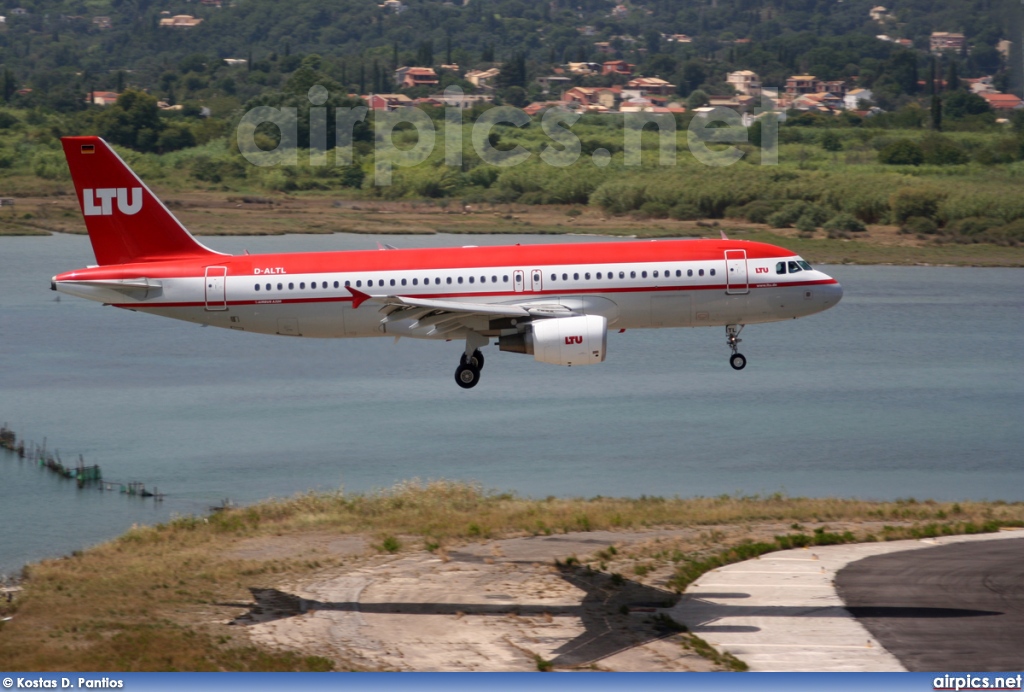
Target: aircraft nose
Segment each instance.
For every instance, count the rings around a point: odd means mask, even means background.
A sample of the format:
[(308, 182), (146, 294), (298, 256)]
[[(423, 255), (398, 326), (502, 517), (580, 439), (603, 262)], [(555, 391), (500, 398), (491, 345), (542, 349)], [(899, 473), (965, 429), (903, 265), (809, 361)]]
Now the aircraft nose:
[(826, 309), (834, 306), (840, 302), (844, 293), (842, 285), (837, 280), (835, 283), (823, 285), (820, 294), (822, 297), (824, 306)]

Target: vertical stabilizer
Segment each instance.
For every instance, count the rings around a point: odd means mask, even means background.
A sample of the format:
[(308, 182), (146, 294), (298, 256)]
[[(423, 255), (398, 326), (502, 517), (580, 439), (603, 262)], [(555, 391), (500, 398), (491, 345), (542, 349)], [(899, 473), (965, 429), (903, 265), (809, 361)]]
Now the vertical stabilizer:
[(200, 244), (101, 137), (63, 137), (62, 144), (97, 261), (101, 265), (121, 264), (207, 256), (214, 257), (222, 256)]

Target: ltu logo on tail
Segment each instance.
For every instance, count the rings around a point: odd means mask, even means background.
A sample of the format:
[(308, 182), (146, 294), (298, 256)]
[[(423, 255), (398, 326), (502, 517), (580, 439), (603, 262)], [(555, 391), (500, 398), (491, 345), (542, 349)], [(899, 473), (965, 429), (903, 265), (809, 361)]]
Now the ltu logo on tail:
[(113, 214), (113, 206), (112, 202), (116, 197), (118, 210), (124, 215), (133, 215), (141, 211), (143, 198), (142, 188), (134, 187), (131, 191), (131, 198), (129, 202), (129, 188), (115, 188), (83, 189), (83, 212), (85, 216), (97, 216), (101, 215), (108, 216)]

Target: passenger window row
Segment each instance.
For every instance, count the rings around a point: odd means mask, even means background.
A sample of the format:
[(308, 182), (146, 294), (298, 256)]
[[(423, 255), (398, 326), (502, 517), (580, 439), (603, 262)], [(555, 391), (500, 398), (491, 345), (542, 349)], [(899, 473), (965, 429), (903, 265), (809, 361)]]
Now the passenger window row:
[[(445, 277), (444, 284), (449, 285), (454, 283), (463, 284), (468, 280), (469, 284), (499, 283), (497, 274), (490, 276), (489, 281), (485, 274), (478, 277), (472, 276)], [(366, 288), (408, 286), (410, 281), (404, 278), (399, 280), (393, 279), (365, 280)], [(608, 271), (598, 272), (592, 277), (598, 280), (615, 280), (616, 272)], [(429, 277), (422, 280), (422, 286), (442, 284), (442, 277)], [(255, 291), (273, 291), (276, 284), (268, 283), (262, 285), (258, 283), (254, 285)], [(293, 281), (286, 284), (278, 282), (275, 290), (296, 290), (296, 285)], [(316, 280), (308, 283), (309, 290), (315, 290), (319, 287)], [(307, 282), (298, 282), (298, 290), (307, 290)], [(629, 279), (637, 279), (638, 271), (629, 271)], [(591, 272), (583, 272), (583, 280), (592, 280)], [(618, 279), (626, 279), (626, 271), (618, 271)], [(411, 285), (420, 286), (420, 278), (412, 278)], [(363, 288), (363, 280), (355, 280), (355, 288)], [(640, 278), (648, 279), (648, 271), (639, 271)], [(671, 270), (665, 270), (663, 274), (664, 278), (671, 278), (672, 274)], [(330, 286), (326, 280), (319, 284), (321, 289), (326, 289)], [(686, 277), (694, 277), (694, 270), (689, 268), (686, 272)], [(573, 280), (580, 281), (581, 274), (577, 272), (572, 274)], [(551, 281), (558, 281), (559, 275), (553, 272), (550, 276)], [(561, 273), (561, 280), (569, 281), (569, 273)], [(509, 283), (509, 276), (505, 275), (501, 277), (501, 283)], [(785, 263), (778, 263), (780, 268), (779, 273), (785, 273)], [(340, 281), (333, 281), (333, 289), (341, 288)], [(699, 269), (696, 274), (702, 278), (705, 274), (705, 269)], [(679, 278), (683, 276), (682, 270), (675, 270), (675, 277)], [(659, 278), (659, 270), (654, 270), (651, 274), (653, 278)], [(716, 276), (716, 270), (712, 268), (708, 270), (710, 276)], [(351, 286), (351, 280), (345, 280), (344, 287)], [(801, 271), (798, 268), (790, 271)], [(795, 262), (788, 263), (795, 266)]]
[[(616, 278), (616, 274), (613, 270), (608, 272), (596, 272), (593, 278), (600, 280), (604, 279), (613, 280)], [(584, 272), (582, 276), (584, 280), (591, 280), (593, 275), (589, 272)], [(625, 271), (618, 271), (618, 279), (627, 279)], [(629, 278), (637, 279), (638, 271), (629, 271)], [(553, 272), (550, 276), (550, 281), (555, 281), (559, 280), (559, 275)], [(569, 281), (569, 273), (561, 273), (561, 281)], [(671, 270), (666, 270), (663, 274), (663, 278), (671, 278), (672, 274)], [(648, 271), (641, 271), (638, 276), (645, 279), (648, 278)], [(658, 270), (654, 270), (651, 274), (652, 278), (658, 278), (661, 276)], [(581, 277), (581, 273), (572, 273), (572, 279), (578, 281)], [(675, 270), (675, 277), (680, 278), (683, 276), (682, 270)], [(701, 277), (705, 275), (705, 269), (699, 269), (696, 274)], [(694, 276), (694, 270), (689, 269), (686, 274), (688, 278)], [(710, 276), (716, 276), (716, 270), (712, 268), (708, 271)]]

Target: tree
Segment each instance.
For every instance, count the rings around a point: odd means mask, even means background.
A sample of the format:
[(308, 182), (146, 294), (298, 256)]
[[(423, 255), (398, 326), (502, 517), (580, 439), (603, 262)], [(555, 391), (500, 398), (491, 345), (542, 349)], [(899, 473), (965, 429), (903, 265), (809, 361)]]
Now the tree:
[(428, 67), (432, 66), (434, 61), (433, 56), (433, 46), (432, 41), (427, 40), (419, 43), (417, 50), (416, 61), (416, 66), (421, 66)]
[(183, 123), (174, 123), (166, 128), (160, 134), (157, 141), (157, 147), (159, 151), (164, 152), (177, 150), (194, 146), (196, 143), (194, 135), (190, 127)]
[(710, 103), (709, 97), (707, 93), (698, 89), (691, 93), (687, 100), (687, 106), (688, 110), (694, 110), (694, 109), (706, 106)]
[(505, 89), (515, 86), (525, 88), (527, 81), (526, 61), (524, 52), (516, 52), (509, 61), (503, 64), (496, 78), (496, 85), (500, 88)]
[(960, 89), (960, 82), (956, 60), (951, 58), (949, 61), (949, 65), (946, 78), (947, 86), (949, 90), (955, 91)]
[(529, 100), (527, 92), (524, 88), (517, 86), (513, 86), (506, 89), (502, 92), (502, 96), (505, 102), (509, 105), (521, 108), (522, 107), (526, 106)]
[(3, 72), (2, 80), (0, 80), (0, 91), (1, 89), (4, 102), (9, 102), (11, 98), (16, 92), (17, 88), (13, 73), (8, 69), (5, 68)]
[(689, 93), (698, 89), (707, 79), (707, 74), (702, 64), (697, 61), (691, 60), (684, 64), (681, 77), (679, 84), (680, 88), (685, 87), (685, 93)]
[(972, 115), (978, 115), (989, 112), (991, 108), (986, 100), (977, 94), (961, 90), (946, 93), (944, 101), (944, 113), (950, 119), (960, 119)]
[(885, 75), (892, 79), (903, 94), (915, 94), (918, 88), (918, 58), (914, 52), (907, 50), (898, 50), (886, 63), (884, 69)]
[(942, 130), (942, 120), (943, 114), (942, 101), (938, 94), (934, 94), (931, 98), (931, 115), (932, 129), (938, 132)]
[(157, 151), (160, 132), (165, 128), (165, 123), (161, 120), (156, 98), (142, 92), (130, 89), (122, 93), (115, 104), (106, 108), (97, 119), (99, 134), (110, 142), (145, 152)]

